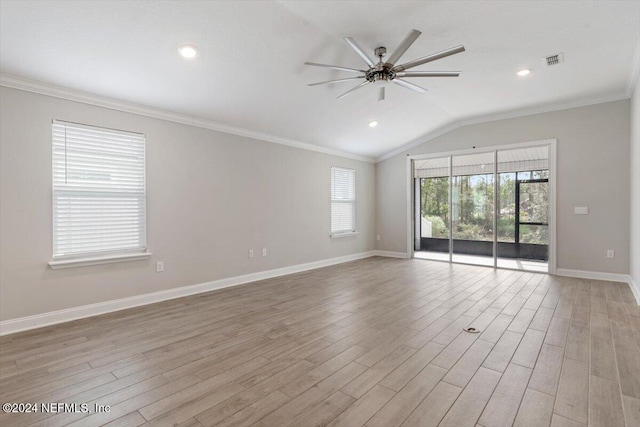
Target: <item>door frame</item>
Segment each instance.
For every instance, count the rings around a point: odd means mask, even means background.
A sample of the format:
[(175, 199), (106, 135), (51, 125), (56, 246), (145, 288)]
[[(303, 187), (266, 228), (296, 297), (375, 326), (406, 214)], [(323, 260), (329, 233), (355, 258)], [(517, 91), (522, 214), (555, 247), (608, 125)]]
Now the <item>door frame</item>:
[[(556, 275), (557, 266), (556, 202), (557, 186), (557, 138), (539, 140), (467, 149), (414, 155), (407, 155), (406, 166), (406, 211), (407, 215), (406, 244), (408, 258), (414, 258), (414, 239), (416, 227), (415, 220), (415, 194), (414, 161), (418, 160), (451, 156), (493, 152), (495, 160), (498, 151), (541, 146), (547, 146), (549, 155), (549, 249), (548, 274)], [(497, 169), (497, 161), (494, 168)]]

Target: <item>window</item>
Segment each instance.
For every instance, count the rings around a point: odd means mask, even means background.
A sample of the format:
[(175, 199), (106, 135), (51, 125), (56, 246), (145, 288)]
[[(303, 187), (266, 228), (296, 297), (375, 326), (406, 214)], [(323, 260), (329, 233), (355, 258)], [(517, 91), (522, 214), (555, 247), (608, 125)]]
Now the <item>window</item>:
[(146, 248), (145, 140), (145, 135), (57, 121), (52, 124), (53, 194), (53, 262), (49, 264), (55, 269), (56, 260), (67, 259), (105, 257), (112, 254), (116, 258), (124, 258), (122, 253), (143, 252)]
[(355, 171), (351, 169), (332, 167), (331, 170), (331, 234), (334, 235), (351, 233), (355, 233)]

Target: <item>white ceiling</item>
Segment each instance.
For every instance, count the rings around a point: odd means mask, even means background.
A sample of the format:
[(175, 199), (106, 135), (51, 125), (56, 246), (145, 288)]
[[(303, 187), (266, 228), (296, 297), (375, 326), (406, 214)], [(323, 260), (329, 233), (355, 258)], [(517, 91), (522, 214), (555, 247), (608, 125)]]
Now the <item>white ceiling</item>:
[[(291, 1), (271, 2), (177, 1), (1, 1), (0, 6), (0, 72), (205, 119), (275, 136), (374, 158), (458, 120), (527, 108), (625, 96), (640, 35), (640, 1), (448, 1), (408, 2), (386, 1), (351, 2)], [(368, 86), (339, 101), (335, 97), (355, 85), (348, 83), (308, 88), (307, 83), (352, 76), (348, 73), (304, 66), (305, 60), (361, 68), (363, 62), (341, 39), (352, 35), (367, 52), (382, 44), (391, 52), (412, 27), (423, 33), (399, 62), (407, 61), (463, 43), (467, 51), (413, 70), (462, 70), (461, 78), (427, 78), (410, 80), (428, 89), (424, 96), (390, 84), (385, 102), (378, 102), (376, 89)], [(198, 46), (201, 55), (192, 62), (178, 57), (176, 49), (185, 42)], [(541, 57), (563, 51), (566, 63), (552, 68), (544, 67)], [(522, 79), (514, 73), (520, 68), (532, 68), (531, 76)], [(367, 125), (372, 119), (380, 123), (375, 129)]]

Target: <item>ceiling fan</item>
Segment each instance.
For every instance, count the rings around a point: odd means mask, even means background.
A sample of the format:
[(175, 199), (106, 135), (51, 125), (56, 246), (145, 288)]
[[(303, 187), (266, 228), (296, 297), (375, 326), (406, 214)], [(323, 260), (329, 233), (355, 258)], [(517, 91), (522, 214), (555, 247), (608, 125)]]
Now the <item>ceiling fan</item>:
[[(363, 75), (309, 84), (312, 86), (365, 79), (362, 83), (336, 98), (340, 99), (369, 84), (381, 82), (390, 82), (411, 90), (424, 94), (427, 90), (402, 78), (415, 77), (456, 77), (460, 76), (460, 71), (405, 71), (417, 66), (465, 51), (465, 47), (461, 45), (414, 60), (400, 65), (394, 65), (422, 33), (413, 28), (386, 61), (382, 59), (386, 54), (386, 47), (379, 47), (374, 50), (375, 56), (379, 58), (378, 63), (374, 63), (352, 37), (344, 37), (345, 42), (362, 58), (369, 68), (365, 70), (310, 62), (305, 62), (306, 65), (329, 68), (348, 72), (361, 73)], [(379, 89), (378, 101), (385, 100), (385, 86)]]

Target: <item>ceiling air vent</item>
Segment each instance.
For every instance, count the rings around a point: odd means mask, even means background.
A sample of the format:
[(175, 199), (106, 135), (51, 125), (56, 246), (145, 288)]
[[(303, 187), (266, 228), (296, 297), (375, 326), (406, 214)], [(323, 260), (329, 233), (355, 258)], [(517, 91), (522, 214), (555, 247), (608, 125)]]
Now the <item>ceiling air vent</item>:
[(563, 62), (564, 62), (564, 57), (563, 53), (559, 53), (551, 55), (550, 55), (543, 58), (544, 62), (545, 62), (546, 66), (552, 66), (557, 65)]

